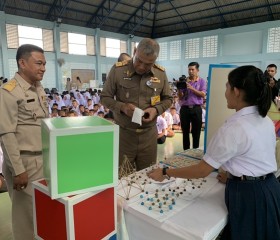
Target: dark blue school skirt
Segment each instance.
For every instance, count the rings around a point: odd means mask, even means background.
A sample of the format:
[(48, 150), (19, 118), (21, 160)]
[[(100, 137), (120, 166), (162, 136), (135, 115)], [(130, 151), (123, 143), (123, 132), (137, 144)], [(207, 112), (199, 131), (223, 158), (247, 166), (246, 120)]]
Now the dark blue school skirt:
[(229, 240), (280, 240), (280, 184), (274, 175), (275, 174), (271, 174), (264, 180), (243, 181), (232, 179), (228, 179), (227, 181), (225, 193), (225, 201), (228, 211), (228, 225), (226, 226), (222, 235), (222, 239)]

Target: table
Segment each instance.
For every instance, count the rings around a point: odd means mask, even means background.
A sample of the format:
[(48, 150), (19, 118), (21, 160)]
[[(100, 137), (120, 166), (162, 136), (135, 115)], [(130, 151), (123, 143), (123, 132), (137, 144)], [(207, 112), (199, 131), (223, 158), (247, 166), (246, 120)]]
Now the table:
[[(218, 182), (207, 192), (203, 195), (193, 200), (191, 204), (187, 206), (181, 211), (172, 216), (163, 222), (159, 222), (133, 209), (123, 201), (124, 218), (127, 231), (128, 239), (125, 232), (121, 232), (121, 239), (140, 240), (158, 239), (163, 240), (180, 240), (184, 239), (191, 240), (211, 240), (216, 238), (226, 224), (227, 220), (227, 210), (224, 201), (224, 193), (225, 185)], [(217, 173), (211, 173), (212, 177), (215, 177)]]

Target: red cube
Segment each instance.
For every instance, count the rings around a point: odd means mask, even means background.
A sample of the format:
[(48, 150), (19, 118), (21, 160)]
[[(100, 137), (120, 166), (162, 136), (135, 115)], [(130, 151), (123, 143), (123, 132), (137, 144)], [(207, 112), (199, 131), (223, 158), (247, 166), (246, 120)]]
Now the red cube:
[(116, 195), (115, 188), (109, 188), (105, 190), (80, 194), (52, 200), (50, 196), (46, 181), (42, 179), (37, 181), (33, 182), (33, 196), (34, 230), (36, 239), (53, 240), (86, 240), (115, 239), (116, 231)]

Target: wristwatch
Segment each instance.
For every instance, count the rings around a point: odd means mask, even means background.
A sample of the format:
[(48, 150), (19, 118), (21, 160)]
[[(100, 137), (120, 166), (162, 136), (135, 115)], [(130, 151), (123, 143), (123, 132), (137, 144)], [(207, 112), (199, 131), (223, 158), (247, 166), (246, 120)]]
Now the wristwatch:
[(169, 181), (170, 177), (167, 173), (166, 171), (168, 171), (166, 170), (170, 168), (168, 167), (163, 167), (162, 169), (162, 173), (164, 177), (166, 177)]

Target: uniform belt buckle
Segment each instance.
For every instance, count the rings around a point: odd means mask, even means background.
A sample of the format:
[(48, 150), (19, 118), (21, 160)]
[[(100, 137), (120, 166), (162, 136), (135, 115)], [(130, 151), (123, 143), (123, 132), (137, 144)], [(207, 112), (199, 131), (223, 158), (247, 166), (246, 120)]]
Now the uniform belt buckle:
[(188, 105), (188, 108), (193, 108), (195, 106), (193, 105)]
[(142, 129), (138, 129), (140, 128), (136, 129), (136, 133), (140, 133), (144, 130)]

